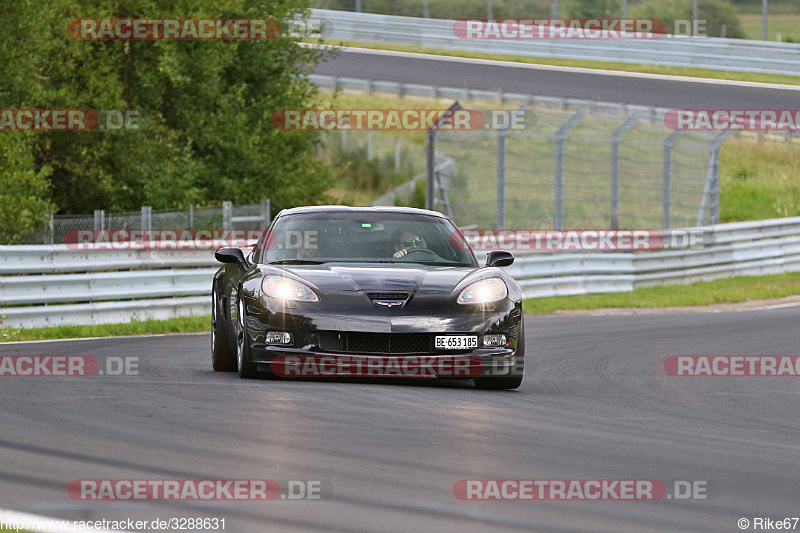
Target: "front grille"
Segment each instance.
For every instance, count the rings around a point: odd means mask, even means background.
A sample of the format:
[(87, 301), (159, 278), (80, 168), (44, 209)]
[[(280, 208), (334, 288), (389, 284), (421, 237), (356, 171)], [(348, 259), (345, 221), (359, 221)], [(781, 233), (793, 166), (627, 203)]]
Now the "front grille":
[(428, 354), (433, 352), (433, 340), (431, 334), (384, 334), (362, 333), (341, 333), (329, 332), (319, 334), (320, 347), (323, 351), (362, 354)]

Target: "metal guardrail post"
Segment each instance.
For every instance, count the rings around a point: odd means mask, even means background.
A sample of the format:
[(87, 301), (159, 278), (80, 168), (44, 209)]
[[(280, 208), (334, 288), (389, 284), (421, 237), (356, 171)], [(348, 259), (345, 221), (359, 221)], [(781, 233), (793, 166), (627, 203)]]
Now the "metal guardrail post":
[(223, 225), (223, 230), (232, 230), (232, 202), (228, 201), (223, 201), (222, 205)]
[(671, 133), (664, 142), (663, 153), (663, 171), (662, 194), (662, 229), (670, 229), (671, 207), (671, 170), (672, 150), (679, 137), (683, 134), (682, 129)]
[(506, 206), (505, 183), (506, 127), (497, 131), (497, 153), (496, 157), (497, 161), (497, 200), (496, 229), (503, 229), (506, 224)]
[(629, 116), (627, 119), (620, 127), (616, 129), (612, 135), (611, 146), (611, 195), (610, 218), (610, 225), (611, 229), (615, 230), (619, 228), (619, 148), (622, 136), (635, 125), (635, 124), (643, 115), (639, 113)]
[(582, 109), (574, 113), (567, 122), (563, 125), (559, 129), (556, 135), (555, 146), (555, 229), (559, 230), (563, 229), (563, 175), (564, 153), (564, 142), (569, 131), (577, 125), (588, 112), (588, 109)]

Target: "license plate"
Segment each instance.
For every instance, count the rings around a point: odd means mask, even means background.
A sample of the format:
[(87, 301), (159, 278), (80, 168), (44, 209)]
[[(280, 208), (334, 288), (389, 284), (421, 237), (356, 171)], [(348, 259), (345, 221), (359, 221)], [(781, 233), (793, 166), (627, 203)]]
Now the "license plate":
[(435, 336), (435, 349), (453, 350), (472, 349), (478, 346), (477, 336), (457, 335), (451, 335), (447, 336)]

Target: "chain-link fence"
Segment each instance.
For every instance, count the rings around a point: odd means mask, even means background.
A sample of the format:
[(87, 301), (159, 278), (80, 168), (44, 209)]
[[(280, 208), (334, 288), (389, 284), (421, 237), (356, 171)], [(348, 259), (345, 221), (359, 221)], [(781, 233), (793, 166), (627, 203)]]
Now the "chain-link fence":
[(130, 231), (175, 230), (188, 230), (199, 229), (208, 230), (265, 229), (271, 219), (271, 207), (269, 199), (257, 204), (234, 205), (227, 201), (218, 206), (200, 207), (191, 206), (181, 210), (156, 210), (144, 205), (140, 211), (115, 213), (96, 210), (93, 215), (50, 215), (48, 224), (26, 238), (24, 244), (56, 244), (75, 241), (75, 231), (113, 231), (126, 230)]
[(653, 228), (686, 227), (719, 222), (719, 147), (729, 132), (675, 132), (666, 127), (662, 116), (652, 111), (631, 112), (586, 108), (568, 110), (543, 107), (523, 107), (524, 116), (513, 126), (506, 129), (470, 131), (438, 130), (434, 140), (436, 153), (452, 158), (454, 166), (449, 172), (432, 172), (434, 198), (428, 205), (451, 216), (458, 226), (476, 226), (484, 228)]

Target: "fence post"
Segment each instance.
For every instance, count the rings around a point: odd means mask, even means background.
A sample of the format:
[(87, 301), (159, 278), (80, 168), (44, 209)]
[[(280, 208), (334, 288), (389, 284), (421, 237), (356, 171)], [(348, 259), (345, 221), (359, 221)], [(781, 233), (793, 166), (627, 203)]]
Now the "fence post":
[(223, 221), (223, 230), (232, 230), (232, 202), (228, 201), (223, 201), (222, 207)]
[(269, 225), (271, 221), (271, 203), (270, 199), (262, 199), (261, 204), (260, 211), (260, 215), (262, 219), (262, 229), (266, 229)]
[(367, 134), (367, 159), (372, 161), (373, 157), (373, 131), (368, 129)]
[(94, 228), (95, 232), (99, 232), (104, 230), (105, 222), (104, 218), (105, 218), (103, 210), (94, 210)]
[(194, 229), (194, 208), (192, 204), (190, 204), (189, 207), (189, 229)]
[(426, 135), (425, 158), (426, 156), (426, 185), (425, 208), (432, 211), (434, 207), (434, 174), (435, 168), (435, 130), (431, 128), (427, 130)]
[(582, 109), (574, 113), (565, 124), (560, 127), (556, 135), (555, 155), (556, 159), (555, 164), (555, 229), (559, 230), (563, 229), (563, 182), (564, 142), (569, 131), (577, 125), (588, 112), (588, 109)]
[(55, 244), (54, 231), (54, 215), (51, 213), (49, 216), (49, 226), (50, 238), (49, 243), (47, 242), (43, 244)]
[(506, 224), (506, 208), (505, 185), (505, 170), (506, 140), (506, 128), (497, 130), (497, 153), (496, 157), (497, 163), (497, 200), (496, 229), (503, 229)]
[(151, 229), (151, 207), (147, 206), (141, 206), (141, 227), (142, 231), (149, 232)]
[(611, 177), (611, 195), (610, 218), (610, 226), (612, 230), (617, 230), (619, 226), (619, 149), (622, 136), (635, 125), (636, 122), (641, 118), (642, 114), (633, 114), (618, 128), (612, 133), (611, 148), (611, 164), (612, 168)]
[(710, 151), (708, 171), (705, 181), (704, 189), (696, 225), (701, 227), (707, 206), (710, 211), (710, 223), (715, 224), (719, 223), (719, 213), (720, 209), (719, 200), (719, 153), (721, 144), (735, 132), (732, 131), (724, 131), (715, 137), (710, 144)]
[(401, 141), (399, 137), (395, 137), (395, 155), (394, 168), (395, 172), (399, 172), (401, 165)]
[(671, 133), (664, 142), (663, 153), (663, 171), (662, 194), (662, 229), (670, 229), (671, 207), (671, 168), (672, 150), (679, 137), (683, 134), (683, 130), (678, 130)]
[(456, 100), (439, 118), (436, 123), (426, 131), (426, 190), (425, 205), (427, 210), (434, 210), (435, 206), (434, 183), (435, 175), (435, 133), (438, 128), (447, 121), (451, 119), (453, 112), (464, 107)]

